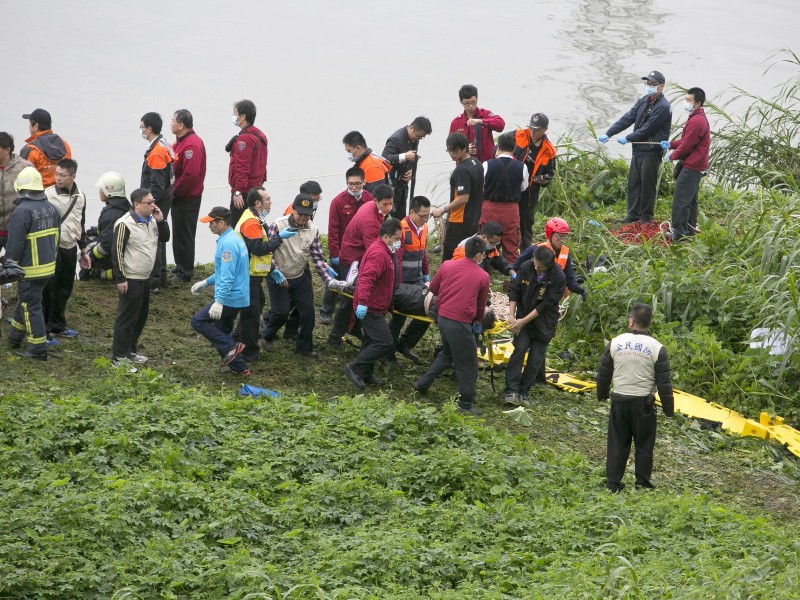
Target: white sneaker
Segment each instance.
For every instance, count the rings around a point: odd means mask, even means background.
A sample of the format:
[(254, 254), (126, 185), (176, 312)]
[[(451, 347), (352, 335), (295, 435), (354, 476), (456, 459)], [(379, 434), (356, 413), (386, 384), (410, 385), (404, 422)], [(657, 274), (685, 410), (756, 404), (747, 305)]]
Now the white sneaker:
[(138, 368), (131, 366), (129, 359), (119, 359), (115, 358), (111, 360), (111, 365), (116, 368), (117, 367), (126, 367), (126, 374), (133, 374), (138, 372)]
[(135, 353), (131, 353), (128, 357), (129, 360), (136, 364), (144, 364), (148, 362), (148, 357)]

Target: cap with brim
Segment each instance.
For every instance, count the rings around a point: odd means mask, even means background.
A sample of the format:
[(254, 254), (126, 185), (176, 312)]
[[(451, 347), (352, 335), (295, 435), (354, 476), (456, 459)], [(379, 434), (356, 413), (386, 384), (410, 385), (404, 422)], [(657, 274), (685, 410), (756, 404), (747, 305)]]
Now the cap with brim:
[(49, 128), (52, 122), (51, 116), (49, 112), (41, 108), (37, 108), (31, 113), (22, 115), (22, 118), (29, 120), (38, 124), (46, 126), (46, 128)]
[(665, 84), (665, 79), (664, 75), (660, 72), (655, 70), (642, 77), (642, 81), (643, 80), (651, 82), (658, 84)]
[(303, 193), (297, 195), (294, 201), (293, 205), (293, 209), (299, 214), (307, 215), (311, 216), (314, 212), (313, 203), (312, 197), (308, 194), (301, 194)]
[(200, 222), (209, 223), (215, 220), (224, 220), (229, 222), (231, 218), (231, 212), (228, 208), (222, 207), (214, 207), (207, 215), (200, 218)]
[(545, 114), (541, 113), (536, 113), (532, 115), (530, 122), (529, 128), (534, 129), (539, 129), (547, 127), (549, 124), (549, 119)]

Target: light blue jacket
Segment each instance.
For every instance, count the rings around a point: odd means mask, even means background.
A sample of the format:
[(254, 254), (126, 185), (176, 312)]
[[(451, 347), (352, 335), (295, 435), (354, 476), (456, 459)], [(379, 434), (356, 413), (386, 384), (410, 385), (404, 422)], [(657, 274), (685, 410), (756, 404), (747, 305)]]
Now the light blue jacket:
[(235, 308), (244, 308), (250, 306), (249, 281), (249, 256), (243, 237), (232, 228), (230, 228), (218, 237), (215, 258), (215, 272), (207, 280), (210, 285), (215, 285), (214, 300), (224, 306)]

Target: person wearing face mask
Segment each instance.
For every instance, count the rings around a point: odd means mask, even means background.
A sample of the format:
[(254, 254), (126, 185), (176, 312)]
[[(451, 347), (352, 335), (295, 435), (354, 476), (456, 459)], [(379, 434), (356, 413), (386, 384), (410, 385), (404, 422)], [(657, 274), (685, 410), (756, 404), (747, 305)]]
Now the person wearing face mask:
[[(380, 227), (392, 209), (394, 190), (387, 184), (380, 184), (374, 190), (374, 201), (361, 206), (344, 232), (340, 249), (339, 260), (339, 273), (345, 276), (354, 262), (361, 261), (363, 255), (366, 250), (377, 238)], [(352, 314), (352, 304), (349, 298), (343, 298), (336, 313), (328, 339), (328, 344), (337, 349), (342, 348), (342, 338), (350, 325)]]
[(672, 230), (667, 236), (675, 243), (695, 234), (697, 225), (698, 201), (698, 193), (701, 178), (705, 175), (709, 162), (710, 138), (710, 125), (702, 107), (705, 100), (705, 93), (700, 87), (694, 87), (687, 90), (684, 103), (684, 109), (689, 115), (680, 138), (676, 140), (661, 142), (661, 147), (666, 151), (674, 149), (673, 153), (666, 155), (669, 161), (681, 161), (675, 169), (676, 174), (671, 218)]
[[(173, 186), (175, 179), (174, 167), (176, 158), (174, 150), (161, 133), (163, 122), (161, 116), (153, 111), (142, 116), (139, 127), (142, 138), (148, 142), (148, 148), (144, 155), (144, 161), (142, 167), (140, 187), (150, 190), (164, 218), (168, 218), (173, 203)], [(151, 293), (156, 294), (160, 293), (160, 288), (168, 286), (166, 263), (166, 243), (159, 241), (159, 247), (150, 280)]]
[(627, 214), (623, 221), (625, 223), (639, 222), (648, 223), (653, 221), (657, 189), (658, 174), (662, 159), (663, 152), (660, 143), (668, 139), (671, 125), (672, 117), (670, 104), (663, 94), (665, 79), (663, 74), (655, 70), (642, 77), (645, 82), (645, 95), (636, 102), (631, 109), (627, 112), (602, 135), (597, 140), (605, 145), (609, 138), (633, 126), (633, 130), (630, 134), (618, 138), (618, 144), (633, 143), (632, 156), (628, 178), (627, 195)]
[(373, 370), (375, 362), (394, 353), (394, 344), (392, 334), (386, 321), (385, 316), (391, 309), (395, 285), (400, 283), (400, 272), (398, 268), (396, 252), (400, 248), (402, 229), (399, 221), (392, 219), (382, 223), (377, 237), (364, 252), (360, 265), (355, 291), (352, 302), (356, 318), (360, 320), (363, 333), (361, 348), (355, 359), (344, 367), (344, 373), (358, 389), (363, 390), (367, 384), (379, 386), (385, 384), (384, 380), (375, 376)]
[(247, 208), (235, 226), (235, 231), (241, 234), (247, 247), (249, 258), (249, 287), (250, 301), (249, 306), (241, 310), (239, 322), (233, 335), (234, 341), (241, 342), (246, 346), (241, 355), (246, 362), (251, 363), (257, 361), (260, 355), (259, 336), (259, 322), (265, 303), (264, 280), (271, 270), (272, 254), (282, 244), (283, 240), (297, 235), (297, 231), (286, 228), (273, 238), (269, 238), (267, 234), (269, 226), (268, 217), (271, 206), (270, 196), (264, 188), (259, 186), (251, 189), (246, 196)]
[(383, 158), (373, 153), (372, 149), (368, 147), (364, 137), (359, 131), (351, 131), (343, 137), (342, 141), (347, 158), (353, 164), (363, 170), (365, 177), (365, 190), (373, 192), (377, 186), (388, 182), (388, 174), (391, 169), (391, 165)]
[(541, 188), (550, 185), (555, 173), (555, 165), (556, 149), (546, 136), (549, 125), (549, 119), (544, 113), (534, 113), (531, 118), (528, 128), (520, 129), (515, 132), (515, 147), (513, 151), (513, 156), (527, 167), (528, 175), (528, 182), (527, 189), (520, 193), (519, 203), (520, 237), (519, 247), (520, 251), (528, 247), (532, 241), (535, 208), (538, 203)]
[(267, 178), (268, 143), (266, 135), (258, 128), (254, 126), (256, 115), (256, 105), (251, 101), (246, 99), (235, 102), (231, 119), (234, 126), (241, 130), (229, 141), (225, 148), (230, 155), (228, 179), (231, 190), (231, 209), (233, 222), (237, 222), (246, 208), (244, 196), (251, 188), (263, 185)]
[[(358, 167), (352, 167), (346, 171), (346, 189), (337, 195), (332, 201), (329, 209), (328, 232), (328, 247), (329, 263), (339, 274), (339, 279), (343, 279), (346, 274), (340, 271), (340, 251), (344, 232), (358, 210), (362, 205), (374, 202), (374, 198), (370, 192), (364, 190), (364, 172)], [(320, 324), (330, 325), (336, 304), (336, 297), (334, 293), (326, 290), (320, 310)]]
[(485, 243), (478, 238), (470, 238), (464, 246), (465, 260), (450, 260), (444, 261), (431, 282), (430, 289), (437, 297), (438, 325), (442, 341), (442, 351), (438, 353), (426, 372), (412, 384), (412, 389), (421, 394), (425, 394), (436, 379), (448, 368), (454, 369), (459, 394), (458, 411), (476, 416), (483, 413), (475, 407), (476, 393), (475, 386), (478, 376), (477, 344), (475, 334), (482, 332), (481, 322), (486, 310), (486, 301), (489, 291), (489, 275), (479, 266), (485, 255)]

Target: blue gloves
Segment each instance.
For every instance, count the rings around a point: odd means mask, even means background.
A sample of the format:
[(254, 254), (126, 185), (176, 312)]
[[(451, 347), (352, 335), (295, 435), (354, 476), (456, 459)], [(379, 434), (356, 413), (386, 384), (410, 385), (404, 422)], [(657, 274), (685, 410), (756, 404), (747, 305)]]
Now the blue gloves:
[(275, 282), (276, 283), (280, 285), (286, 281), (285, 277), (280, 270), (276, 268), (270, 273), (270, 276)]
[(430, 282), (430, 276), (429, 274), (427, 275), (423, 275), (423, 279), (422, 277), (423, 283), (427, 283)]
[(356, 309), (355, 311), (355, 315), (358, 319), (362, 319), (366, 316), (367, 312), (367, 307), (368, 306), (359, 304)]
[(604, 144), (608, 141), (609, 137), (608, 135), (604, 134), (603, 134), (598, 137), (598, 141), (603, 144)]
[(672, 162), (673, 159), (671, 158), (670, 153), (666, 153), (665, 156), (665, 157), (668, 162)]
[(335, 279), (338, 278), (338, 274), (337, 271), (330, 266), (328, 266), (327, 269), (328, 274), (333, 278)]
[(628, 141), (626, 136), (623, 136), (617, 139), (617, 140), (619, 144), (624, 145), (628, 142)]
[(670, 142), (667, 140), (665, 140), (660, 142), (660, 146), (662, 150), (667, 151), (670, 149)]
[(515, 271), (514, 273), (513, 269), (510, 273), (510, 277), (512, 281), (516, 279), (517, 275)]
[(329, 262), (330, 264), (334, 266), (338, 266), (339, 264), (339, 257), (332, 257)]
[(474, 322), (472, 325), (472, 329), (473, 333), (477, 335), (481, 335), (483, 331), (483, 329), (482, 324), (478, 322)]
[(289, 228), (285, 228), (279, 232), (279, 237), (283, 240), (296, 236), (298, 232), (297, 230), (292, 230)]

